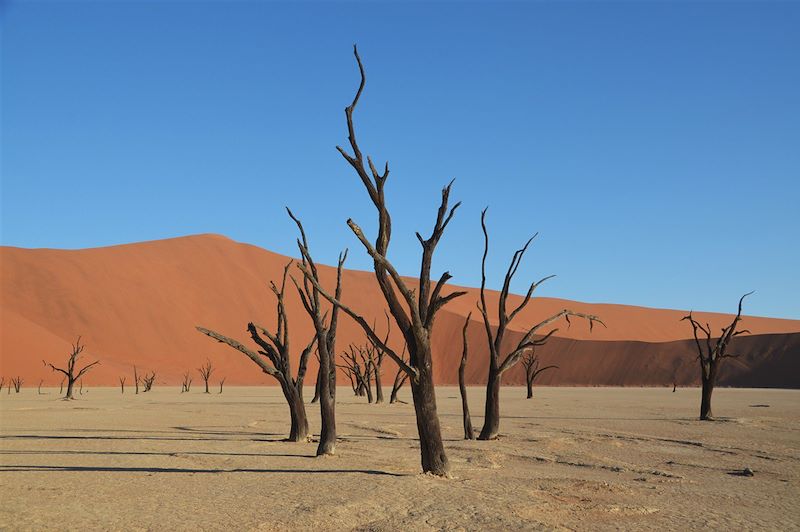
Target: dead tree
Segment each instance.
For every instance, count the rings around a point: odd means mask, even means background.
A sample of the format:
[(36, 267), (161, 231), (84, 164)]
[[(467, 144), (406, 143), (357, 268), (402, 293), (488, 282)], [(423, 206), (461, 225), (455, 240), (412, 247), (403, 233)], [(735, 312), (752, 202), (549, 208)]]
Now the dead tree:
[[(18, 376), (16, 378), (12, 378), (12, 383), (14, 387), (15, 393), (19, 393), (21, 389), (21, 387), (24, 382), (22, 378)], [(10, 387), (9, 389), (9, 394), (10, 392)]]
[(336, 366), (344, 370), (345, 374), (349, 377), (353, 391), (355, 396), (366, 396), (369, 404), (373, 402), (372, 388), (371, 384), (373, 372), (373, 357), (368, 349), (350, 344), (349, 350), (339, 355), (344, 363)]
[[(318, 379), (320, 396), (321, 431), (316, 456), (334, 455), (337, 437), (335, 418), (336, 386), (335, 342), (338, 323), (339, 307), (335, 305), (329, 311), (323, 308), (320, 298), (321, 283), (317, 267), (310, 253), (305, 232), (300, 220), (287, 208), (287, 212), (298, 228), (301, 237), (296, 240), (303, 261), (297, 266), (303, 273), (303, 280), (301, 284), (292, 276), (292, 280), (297, 290), (304, 308), (313, 323), (316, 334), (316, 340), (320, 363)], [(347, 254), (346, 248), (338, 257), (337, 276), (334, 299), (340, 298), (342, 290), (342, 273)]]
[[(386, 353), (380, 346), (370, 340), (367, 348), (372, 374), (375, 384), (375, 404), (384, 403), (384, 398), (382, 386), (382, 366)], [(391, 331), (391, 319), (387, 313), (387, 330), (386, 335), (383, 340), (383, 345), (387, 345)]]
[(5, 383), (6, 382), (4, 377), (2, 378), (0, 378), (0, 392), (1, 392)]
[(312, 404), (318, 402), (320, 395), (320, 385), (319, 362), (320, 360), (318, 351), (315, 354), (318, 364), (317, 378), (315, 384), (315, 390), (314, 395), (311, 401)]
[(61, 383), (60, 381), (60, 385), (59, 396), (62, 392), (63, 394), (63, 387), (65, 379), (66, 378), (62, 378)]
[(398, 403), (398, 394), (400, 390), (405, 383), (408, 378), (408, 374), (402, 368), (398, 367), (397, 373), (396, 373), (391, 394), (390, 395), (390, 404)]
[(139, 394), (139, 385), (141, 382), (141, 378), (138, 373), (137, 368), (135, 365), (133, 366), (134, 370), (135, 391), (135, 394)]
[(481, 225), (484, 237), (484, 250), (481, 266), (481, 281), (479, 309), (483, 318), (490, 354), (485, 409), (484, 425), (478, 437), (479, 441), (495, 439), (498, 435), (500, 420), (499, 395), (502, 375), (516, 364), (527, 350), (538, 345), (543, 345), (557, 329), (553, 329), (543, 336), (536, 335), (544, 327), (563, 318), (570, 324), (570, 317), (578, 317), (588, 320), (591, 331), (595, 322), (603, 323), (597, 316), (576, 312), (568, 309), (564, 309), (530, 327), (515, 347), (501, 360), (501, 348), (508, 325), (527, 306), (536, 288), (554, 276), (549, 276), (531, 284), (522, 302), (508, 314), (507, 301), (511, 282), (529, 245), (537, 235), (532, 236), (521, 249), (515, 251), (505, 276), (498, 303), (498, 326), (493, 330), (489, 319), (485, 293), (486, 279), (486, 262), (489, 246), (489, 236), (485, 221), (487, 209), (483, 209), (481, 216)]
[(42, 395), (41, 388), (43, 381), (43, 379), (41, 379), (39, 384), (38, 386), (37, 393), (40, 395)]
[(226, 379), (224, 376), (220, 381), (219, 386), (219, 390), (218, 394), (221, 394), (222, 392), (224, 383)]
[(209, 394), (209, 385), (208, 387), (210, 377), (213, 371), (212, 363), (207, 358), (207, 363), (199, 368), (198, 370), (205, 383), (205, 393)]
[[(82, 378), (79, 382), (79, 395), (83, 395), (84, 394), (83, 387), (83, 380)], [(88, 389), (87, 392), (85, 393), (88, 393)]]
[(187, 370), (184, 374), (182, 384), (181, 393), (185, 393), (190, 391), (190, 389), (192, 381), (191, 372)]
[(458, 372), (460, 394), (462, 401), (462, 408), (464, 432), (464, 438), (470, 440), (474, 440), (474, 433), (469, 410), (465, 380), (465, 371), (468, 355), (468, 349), (467, 330), (472, 314), (468, 313), (462, 331), (463, 347), (462, 356)]
[(93, 367), (99, 363), (99, 361), (92, 362), (76, 372), (76, 364), (86, 346), (81, 344), (81, 337), (78, 336), (76, 343), (72, 345), (72, 349), (68, 359), (66, 369), (59, 368), (49, 363), (42, 361), (45, 365), (50, 367), (54, 371), (62, 373), (67, 380), (67, 390), (64, 398), (69, 400), (74, 399), (73, 392), (74, 383)]
[(121, 376), (119, 377), (118, 378), (120, 383), (121, 389), (121, 393), (124, 394), (125, 388), (126, 377), (125, 376)]
[(540, 362), (535, 352), (535, 346), (522, 357), (522, 363), (525, 369), (527, 390), (527, 398), (529, 399), (533, 397), (533, 385), (537, 377), (546, 370), (553, 369), (558, 369), (558, 365), (551, 365), (539, 368)]
[[(276, 299), (277, 324), (274, 333), (262, 326), (251, 322), (247, 324), (247, 330), (252, 340), (258, 347), (258, 351), (253, 351), (236, 340), (203, 327), (197, 327), (198, 331), (241, 352), (257, 365), (262, 371), (276, 379), (280, 385), (289, 408), (291, 423), (290, 432), (288, 440), (293, 442), (306, 441), (308, 437), (308, 421), (302, 395), (302, 388), (307, 366), (307, 360), (313, 350), (316, 339), (316, 334), (301, 352), (296, 376), (293, 377), (290, 357), (291, 349), (289, 338), (289, 323), (285, 303), (286, 284), (289, 268), (293, 262), (289, 261), (284, 268), (280, 288), (274, 282), (270, 282), (270, 288)], [(205, 367), (209, 371), (204, 377), (206, 381), (206, 391), (211, 370), (210, 362)], [(199, 368), (202, 374), (205, 368)]]
[(371, 341), (378, 345), (409, 375), (420, 443), (422, 470), (435, 475), (446, 476), (449, 471), (449, 465), (442, 441), (434, 388), (431, 348), (431, 333), (437, 311), (453, 299), (465, 293), (456, 291), (444, 295), (442, 291), (446, 283), (452, 276), (446, 271), (434, 285), (430, 279), (433, 254), (440, 239), (460, 203), (448, 210), (448, 201), (452, 182), (442, 190), (441, 202), (431, 236), (427, 239), (416, 233), (422, 248), (422, 256), (418, 290), (412, 290), (387, 258), (391, 234), (391, 218), (385, 202), (384, 187), (389, 175), (388, 162), (380, 174), (369, 157), (364, 157), (357, 143), (353, 119), (353, 114), (366, 82), (364, 69), (355, 46), (354, 52), (361, 77), (361, 82), (352, 102), (345, 111), (352, 156), (343, 148), (337, 146), (338, 151), (357, 173), (378, 213), (378, 232), (374, 246), (367, 238), (360, 227), (351, 219), (346, 222), (373, 260), (375, 275), (390, 311), (408, 347), (409, 363), (405, 362), (383, 342), (366, 320), (335, 297), (316, 286), (325, 297), (350, 316), (362, 327)]
[[(747, 330), (735, 331), (741, 318), (743, 300), (754, 292), (750, 292), (740, 297), (737, 313), (730, 325), (721, 329), (721, 335), (715, 341), (712, 337), (711, 327), (708, 323), (704, 326), (695, 320), (691, 312), (680, 321), (688, 320), (692, 326), (694, 339), (698, 352), (698, 359), (700, 363), (702, 384), (700, 416), (700, 420), (712, 420), (711, 398), (722, 360), (726, 358), (735, 358), (740, 355), (727, 352), (729, 341), (736, 336), (751, 332)], [(702, 331), (705, 336), (702, 342), (698, 331)]]
[(151, 390), (156, 378), (156, 373), (157, 372), (153, 371), (149, 374), (145, 374), (142, 378), (143, 388), (143, 393), (147, 392)]

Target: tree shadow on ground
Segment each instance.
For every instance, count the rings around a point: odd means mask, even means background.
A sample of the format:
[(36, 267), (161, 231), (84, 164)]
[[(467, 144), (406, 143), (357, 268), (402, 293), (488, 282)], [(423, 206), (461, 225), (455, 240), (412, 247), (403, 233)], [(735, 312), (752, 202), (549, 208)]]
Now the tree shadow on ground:
[(411, 475), (370, 469), (269, 469), (247, 468), (215, 469), (181, 468), (137, 467), (84, 466), (19, 465), (0, 465), (0, 472), (97, 472), (130, 473), (142, 472), (147, 473), (205, 473), (209, 474), (232, 473), (290, 474), (345, 474), (349, 473), (386, 476), (401, 477)]

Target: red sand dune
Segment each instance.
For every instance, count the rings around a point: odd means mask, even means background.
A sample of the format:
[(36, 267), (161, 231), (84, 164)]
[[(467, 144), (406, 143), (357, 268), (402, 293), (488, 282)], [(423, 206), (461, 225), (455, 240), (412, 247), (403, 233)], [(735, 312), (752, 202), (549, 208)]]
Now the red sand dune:
[[(150, 242), (82, 250), (0, 248), (0, 376), (22, 376), (28, 386), (57, 384), (61, 379), (44, 366), (42, 360), (62, 364), (76, 335), (83, 335), (88, 360), (98, 358), (102, 363), (85, 378), (86, 385), (114, 385), (123, 373), (132, 381), (132, 365), (158, 372), (157, 384), (177, 384), (186, 370), (194, 371), (208, 357), (217, 368), (212, 381), (225, 377), (228, 384), (273, 384), (275, 380), (263, 374), (240, 354), (194, 331), (199, 324), (246, 342), (245, 328), (249, 320), (271, 328), (275, 321), (274, 301), (267, 282), (278, 279), (289, 258), (217, 235), (200, 235)], [(678, 321), (686, 312), (609, 304), (592, 304), (537, 297), (518, 317), (508, 343), (517, 342), (524, 327), (564, 307), (599, 315), (608, 326), (589, 332), (585, 323), (575, 321), (568, 330), (562, 323), (556, 336), (540, 352), (544, 361), (560, 365), (560, 370), (542, 374), (543, 384), (596, 385), (659, 385), (697, 382), (697, 369), (688, 324)], [(735, 348), (743, 353), (740, 359), (727, 361), (721, 380), (727, 385), (800, 387), (800, 321), (747, 317), (743, 324), (753, 335), (738, 338)], [(478, 290), (469, 288), (469, 294), (448, 305), (437, 317), (433, 341), (437, 383), (454, 384), (461, 353), (461, 329), (465, 315), (475, 308)], [(344, 283), (344, 301), (383, 328), (383, 301), (372, 272), (347, 271)], [(467, 375), (471, 384), (483, 383), (486, 373), (486, 344), (482, 327), (475, 314), (469, 330), (471, 352)], [(294, 291), (288, 298), (292, 343), (298, 348), (309, 340), (313, 328)], [(338, 340), (339, 351), (352, 342), (364, 343), (363, 331), (343, 315)], [(698, 313), (716, 329), (730, 321), (730, 315)], [(522, 383), (522, 367), (516, 367), (503, 379), (507, 383)], [(384, 365), (384, 382), (390, 385), (396, 368), (390, 359)], [(323, 279), (330, 287), (335, 270), (323, 267)], [(489, 304), (491, 309), (499, 294), (491, 292)], [(520, 296), (511, 296), (510, 306), (520, 301)], [(392, 343), (399, 346), (399, 335), (394, 332)]]

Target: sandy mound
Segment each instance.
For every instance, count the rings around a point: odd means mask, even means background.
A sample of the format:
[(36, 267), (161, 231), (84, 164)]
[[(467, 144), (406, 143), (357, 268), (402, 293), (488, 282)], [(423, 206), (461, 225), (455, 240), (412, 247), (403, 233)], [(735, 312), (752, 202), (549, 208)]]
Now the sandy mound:
[[(246, 341), (245, 324), (251, 320), (269, 327), (274, 326), (275, 310), (267, 282), (278, 277), (289, 258), (211, 234), (84, 250), (0, 248), (1, 281), (0, 286), (0, 376), (22, 375), (28, 383), (57, 383), (60, 379), (44, 367), (41, 360), (62, 361), (76, 335), (83, 335), (89, 356), (103, 361), (87, 378), (87, 384), (115, 384), (119, 374), (130, 373), (133, 365), (158, 372), (158, 382), (178, 383), (184, 370), (193, 370), (208, 357), (218, 368), (213, 379), (226, 377), (229, 384), (273, 383), (241, 355), (198, 334), (193, 327), (200, 324)], [(671, 383), (676, 373), (680, 382), (693, 382), (696, 374), (687, 325), (678, 321), (685, 312), (606, 304), (591, 304), (545, 298), (535, 299), (514, 323), (518, 329), (564, 307), (600, 315), (608, 326), (590, 333), (585, 325), (577, 322), (569, 329), (562, 327), (551, 344), (541, 350), (543, 358), (563, 369), (542, 376), (543, 382), (554, 384), (654, 385)], [(745, 324), (754, 336), (738, 340), (746, 350), (743, 359), (727, 365), (723, 384), (800, 387), (797, 353), (800, 349), (800, 321), (747, 317)], [(437, 319), (434, 339), (436, 379), (440, 383), (454, 383), (461, 350), (460, 329), (467, 312), (474, 308), (478, 290), (469, 288), (470, 293), (445, 308)], [(382, 298), (371, 272), (346, 272), (344, 301), (370, 319), (383, 320)], [(472, 362), (467, 372), (471, 383), (483, 382), (486, 345), (478, 321), (471, 328)], [(294, 292), (288, 299), (293, 342), (304, 345), (313, 330)], [(364, 342), (363, 333), (350, 319), (342, 318), (338, 346)], [(731, 320), (728, 315), (702, 314), (715, 327)], [(522, 382), (519, 367), (509, 374), (506, 382)], [(396, 367), (389, 361), (384, 369), (386, 382), (392, 378)], [(325, 267), (322, 274), (329, 285), (333, 282), (334, 269)], [(518, 296), (512, 296), (510, 304), (520, 301)], [(490, 306), (498, 293), (492, 292)], [(519, 336), (511, 333), (509, 343)]]

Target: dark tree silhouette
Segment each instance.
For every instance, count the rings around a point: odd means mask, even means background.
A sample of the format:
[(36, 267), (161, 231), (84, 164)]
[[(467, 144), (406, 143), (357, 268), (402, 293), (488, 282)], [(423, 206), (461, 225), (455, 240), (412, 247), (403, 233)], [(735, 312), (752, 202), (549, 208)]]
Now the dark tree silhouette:
[[(691, 311), (687, 316), (683, 317), (681, 321), (688, 320), (692, 326), (694, 339), (698, 352), (698, 359), (700, 363), (702, 388), (701, 397), (700, 420), (713, 420), (711, 405), (711, 399), (721, 363), (725, 358), (734, 358), (740, 356), (727, 352), (728, 345), (732, 338), (751, 331), (747, 330), (735, 331), (741, 318), (743, 300), (754, 292), (750, 292), (740, 297), (737, 313), (730, 325), (721, 329), (721, 334), (715, 341), (712, 337), (711, 327), (708, 323), (704, 326), (695, 319)], [(702, 342), (698, 331), (702, 331), (705, 337)]]
[(440, 239), (460, 203), (455, 204), (448, 212), (448, 202), (452, 181), (442, 191), (441, 202), (431, 236), (425, 240), (418, 232), (417, 237), (422, 247), (422, 256), (418, 290), (412, 290), (387, 258), (391, 234), (391, 218), (385, 202), (384, 187), (389, 175), (389, 164), (385, 164), (383, 173), (379, 173), (369, 156), (365, 159), (357, 143), (353, 121), (353, 114), (365, 85), (365, 72), (356, 47), (354, 52), (361, 76), (361, 82), (352, 103), (345, 109), (350, 145), (353, 155), (337, 145), (338, 151), (357, 173), (378, 213), (378, 232), (374, 246), (351, 218), (347, 224), (372, 258), (376, 278), (390, 311), (408, 347), (409, 359), (408, 364), (384, 343), (365, 319), (335, 297), (320, 289), (320, 293), (354, 319), (364, 330), (372, 342), (379, 346), (408, 374), (413, 397), (419, 438), (423, 471), (440, 476), (448, 475), (449, 465), (442, 441), (434, 388), (431, 349), (431, 333), (436, 313), (448, 302), (466, 292), (457, 291), (444, 295), (442, 291), (446, 283), (452, 276), (446, 271), (434, 285), (430, 279), (433, 254)]
[[(390, 404), (395, 404), (398, 400), (398, 394), (400, 390), (408, 378), (408, 374), (401, 368), (403, 367), (398, 366), (394, 381), (392, 390), (390, 396)], [(404, 363), (409, 363), (405, 356), (406, 352), (405, 345), (404, 347), (401, 356)]]
[[(289, 269), (293, 261), (289, 261), (284, 268), (280, 287), (270, 281), (270, 287), (276, 299), (277, 324), (274, 334), (264, 327), (250, 322), (246, 328), (253, 341), (259, 348), (257, 352), (246, 347), (238, 341), (203, 327), (197, 327), (198, 331), (241, 352), (251, 360), (265, 373), (275, 378), (281, 386), (282, 391), (289, 407), (291, 422), (289, 441), (306, 441), (308, 436), (308, 422), (302, 395), (302, 388), (307, 366), (307, 360), (313, 349), (316, 339), (316, 334), (300, 354), (296, 377), (293, 378), (290, 358), (289, 323), (285, 305), (286, 283)], [(211, 373), (210, 362), (205, 368)], [(208, 377), (204, 376), (207, 391)], [(204, 369), (200, 368), (202, 375)]]
[(320, 393), (320, 386), (321, 382), (319, 370), (319, 364), (320, 360), (318, 351), (314, 353), (317, 360), (318, 365), (317, 378), (315, 384), (315, 388), (314, 395), (311, 401), (312, 404), (319, 401)]
[(156, 378), (156, 372), (152, 371), (150, 374), (146, 374), (142, 377), (143, 389), (143, 393), (151, 390)]
[(59, 368), (50, 363), (43, 361), (45, 365), (50, 367), (53, 371), (63, 373), (67, 381), (67, 390), (64, 398), (69, 400), (74, 399), (73, 390), (75, 382), (93, 367), (99, 363), (99, 361), (92, 362), (77, 371), (76, 366), (77, 362), (85, 348), (85, 345), (81, 345), (81, 338), (79, 335), (76, 341), (72, 346), (72, 349), (68, 359), (66, 369)]
[[(386, 353), (379, 345), (370, 340), (368, 355), (375, 383), (375, 404), (383, 403), (384, 399), (382, 383), (382, 366)], [(387, 330), (386, 335), (383, 340), (383, 345), (387, 345), (391, 331), (391, 319), (387, 313)]]
[(191, 385), (192, 381), (191, 372), (187, 370), (183, 375), (183, 379), (181, 393), (189, 392), (190, 390)]
[(372, 385), (372, 379), (375, 371), (374, 352), (370, 346), (365, 347), (361, 347), (351, 344), (346, 352), (342, 353), (340, 357), (344, 363), (337, 366), (343, 370), (350, 380), (351, 386), (356, 396), (366, 396), (369, 404), (373, 402)]
[(4, 377), (2, 378), (0, 378), (0, 391), (2, 391), (3, 387), (4, 386), (6, 381)]
[(468, 356), (468, 349), (467, 330), (471, 317), (472, 313), (468, 313), (462, 331), (463, 347), (462, 356), (458, 372), (460, 394), (462, 401), (462, 406), (464, 433), (464, 438), (470, 440), (474, 440), (474, 431), (472, 426), (467, 397), (467, 392), (464, 375)]
[(223, 386), (226, 379), (226, 378), (223, 377), (220, 381), (219, 386), (219, 390), (218, 394), (221, 394), (223, 390)]
[[(24, 382), (24, 381), (20, 376), (16, 376), (18, 377), (12, 378), (12, 383), (14, 387), (15, 393), (19, 393), (21, 389), (21, 387)], [(10, 387), (9, 389), (9, 394), (10, 392)]]
[(481, 225), (484, 237), (484, 250), (481, 266), (481, 281), (479, 309), (483, 318), (489, 349), (489, 372), (487, 384), (484, 425), (477, 439), (484, 440), (495, 439), (498, 434), (500, 421), (499, 394), (502, 375), (516, 364), (527, 350), (538, 345), (543, 345), (557, 329), (552, 330), (543, 336), (536, 335), (544, 327), (563, 318), (570, 324), (570, 317), (578, 317), (588, 320), (590, 331), (595, 322), (602, 323), (597, 316), (572, 311), (568, 309), (564, 309), (529, 328), (517, 345), (500, 361), (502, 344), (508, 326), (513, 320), (529, 303), (535, 289), (553, 276), (549, 276), (531, 284), (526, 295), (521, 303), (508, 314), (507, 301), (511, 282), (529, 245), (537, 235), (532, 236), (522, 248), (514, 253), (505, 276), (498, 303), (498, 324), (494, 331), (490, 323), (485, 293), (486, 279), (486, 262), (489, 246), (489, 236), (485, 221), (487, 209), (483, 209), (481, 216)]
[[(214, 370), (214, 369), (210, 360), (207, 360), (206, 364), (197, 369), (203, 379), (205, 384), (205, 393), (209, 394), (209, 381), (210, 377)], [(285, 282), (285, 275), (284, 280)]]
[(141, 383), (141, 377), (138, 373), (137, 368), (134, 364), (133, 368), (134, 370), (135, 394), (139, 394), (139, 386)]
[[(337, 436), (335, 416), (336, 392), (336, 379), (335, 346), (339, 309), (335, 304), (330, 310), (323, 308), (320, 298), (321, 283), (317, 266), (310, 253), (307, 238), (301, 221), (287, 208), (288, 214), (297, 226), (300, 236), (296, 241), (303, 261), (297, 266), (303, 272), (302, 283), (291, 277), (297, 290), (304, 308), (311, 319), (315, 330), (317, 347), (320, 364), (318, 376), (319, 386), (319, 399), (321, 419), (321, 429), (319, 443), (316, 452), (317, 456), (331, 455), (335, 453)], [(336, 285), (333, 298), (337, 299), (341, 297), (342, 289), (342, 273), (347, 254), (346, 248), (338, 257)]]
[(533, 397), (533, 385), (537, 377), (546, 370), (553, 369), (558, 369), (558, 365), (551, 365), (539, 368), (540, 362), (537, 355), (535, 353), (535, 346), (522, 357), (522, 363), (525, 369), (527, 390), (527, 398), (529, 399)]
[(118, 378), (120, 383), (121, 389), (121, 393), (124, 394), (125, 388), (126, 377), (122, 376), (121, 376), (119, 377)]

